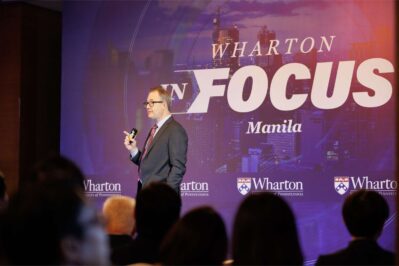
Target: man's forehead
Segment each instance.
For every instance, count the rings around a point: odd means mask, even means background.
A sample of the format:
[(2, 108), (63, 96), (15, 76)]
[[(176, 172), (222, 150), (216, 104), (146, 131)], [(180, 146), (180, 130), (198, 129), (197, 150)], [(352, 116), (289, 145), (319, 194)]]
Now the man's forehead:
[(153, 91), (149, 93), (147, 99), (150, 100), (159, 100), (160, 98), (159, 92), (157, 91)]

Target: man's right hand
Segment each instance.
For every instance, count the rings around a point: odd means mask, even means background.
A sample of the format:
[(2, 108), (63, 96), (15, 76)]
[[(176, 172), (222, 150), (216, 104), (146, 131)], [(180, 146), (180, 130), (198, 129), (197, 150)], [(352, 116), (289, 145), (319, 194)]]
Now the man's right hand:
[(130, 133), (126, 131), (122, 132), (125, 134), (124, 144), (127, 150), (131, 152), (135, 150), (137, 150), (137, 144), (135, 139), (131, 137)]

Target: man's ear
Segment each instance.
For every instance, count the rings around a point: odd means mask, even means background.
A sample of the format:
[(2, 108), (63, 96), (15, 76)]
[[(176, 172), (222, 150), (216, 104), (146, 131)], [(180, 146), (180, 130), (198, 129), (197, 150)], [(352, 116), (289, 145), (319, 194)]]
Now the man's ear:
[(68, 237), (65, 237), (61, 240), (60, 247), (63, 258), (62, 258), (64, 263), (66, 264), (73, 265), (78, 265), (80, 261), (80, 242), (77, 238), (70, 236), (66, 236)]

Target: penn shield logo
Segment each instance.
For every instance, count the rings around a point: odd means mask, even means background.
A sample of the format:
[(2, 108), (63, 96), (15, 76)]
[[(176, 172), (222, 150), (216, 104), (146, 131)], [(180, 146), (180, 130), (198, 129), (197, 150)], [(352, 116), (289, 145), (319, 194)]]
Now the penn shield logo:
[(250, 192), (251, 186), (251, 178), (247, 177), (241, 177), (237, 178), (237, 188), (239, 192), (243, 195), (245, 195)]
[(349, 190), (349, 177), (347, 176), (339, 176), (334, 178), (334, 184), (335, 190), (338, 194), (343, 195)]

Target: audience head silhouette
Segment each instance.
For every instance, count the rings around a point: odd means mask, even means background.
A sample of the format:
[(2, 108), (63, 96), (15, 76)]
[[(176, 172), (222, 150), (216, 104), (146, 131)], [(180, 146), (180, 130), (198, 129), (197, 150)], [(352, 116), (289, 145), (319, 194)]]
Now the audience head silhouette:
[(152, 182), (138, 193), (136, 200), (136, 207), (135, 211), (136, 223), (136, 236), (133, 241), (114, 250), (112, 254), (112, 260), (114, 264), (123, 265), (142, 262), (147, 263), (154, 263), (159, 261), (159, 250), (161, 242), (167, 232), (179, 218), (181, 206), (181, 201), (180, 197), (175, 190), (165, 183), (157, 182)]
[(166, 236), (161, 247), (161, 262), (165, 265), (221, 265), (226, 256), (227, 250), (227, 237), (224, 222), (218, 213), (210, 207), (200, 207), (190, 211), (179, 220), (172, 228)]
[(235, 265), (298, 265), (303, 264), (303, 258), (297, 232), (296, 224), (294, 215), (289, 206), (281, 197), (267, 192), (252, 194), (247, 197), (241, 204), (235, 217), (233, 233), (233, 260)]
[(72, 265), (109, 265), (109, 251), (106, 235), (94, 209), (87, 205), (80, 190), (73, 190), (62, 184), (53, 182), (45, 185), (38, 184), (17, 192), (10, 200), (5, 219), (5, 225), (7, 229), (5, 233), (7, 259), (10, 264), (39, 265), (67, 264)]
[(389, 206), (385, 200), (378, 192), (365, 190), (360, 190), (351, 194), (346, 198), (342, 208), (342, 212), (345, 224), (348, 230), (352, 236), (356, 237), (373, 238), (377, 239), (382, 231), (385, 222), (389, 215)]
[(316, 261), (316, 265), (395, 265), (395, 255), (390, 251), (386, 250), (379, 246), (377, 239), (382, 231), (385, 222), (389, 215), (389, 207), (385, 200), (378, 192), (365, 190), (361, 190), (351, 193), (345, 200), (342, 209), (343, 218), (346, 226), (353, 238), (346, 247), (329, 254), (320, 255)]
[(103, 205), (103, 215), (105, 219), (111, 253), (111, 260), (114, 265), (119, 264), (115, 254), (116, 250), (129, 244), (133, 241), (132, 237), (135, 231), (135, 219), (134, 214), (136, 202), (135, 199), (127, 196), (118, 196), (120, 195), (107, 198)]
[(165, 234), (178, 219), (180, 214), (181, 206), (181, 200), (179, 195), (167, 184), (159, 182), (153, 182), (138, 193), (136, 200), (136, 208), (135, 212), (137, 233), (139, 237), (143, 236), (153, 238), (162, 239)]
[(127, 196), (111, 196), (104, 202), (103, 207), (103, 215), (106, 221), (107, 226), (106, 226), (108, 234), (123, 235), (133, 235), (135, 227), (135, 223), (134, 212), (136, 203), (135, 199)]
[(54, 182), (62, 182), (64, 185), (72, 187), (77, 187), (84, 190), (84, 176), (79, 168), (75, 163), (70, 160), (66, 158), (61, 156), (55, 155), (56, 156), (51, 156), (36, 164), (33, 171), (31, 178), (32, 183), (38, 183), (50, 180)]

